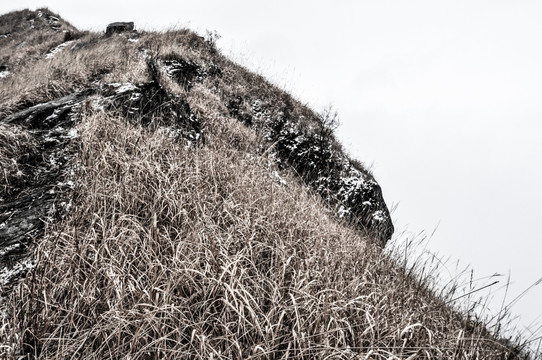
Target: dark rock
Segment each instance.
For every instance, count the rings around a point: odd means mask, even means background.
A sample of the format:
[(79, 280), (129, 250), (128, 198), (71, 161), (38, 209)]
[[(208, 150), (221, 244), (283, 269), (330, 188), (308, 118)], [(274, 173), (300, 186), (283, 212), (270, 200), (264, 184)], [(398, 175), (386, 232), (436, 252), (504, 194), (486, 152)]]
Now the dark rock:
[(57, 110), (66, 107), (72, 106), (81, 101), (92, 93), (92, 89), (86, 89), (86, 90), (74, 93), (67, 96), (44, 103), (39, 104), (10, 115), (1, 121), (5, 123), (23, 123), (32, 128), (41, 127), (44, 125), (49, 126), (46, 121), (44, 124), (42, 120), (45, 120)]
[(74, 38), (74, 37), (72, 33), (73, 32), (67, 31), (64, 34), (64, 42), (70, 41), (75, 39)]
[(145, 126), (167, 126), (174, 125), (179, 126), (180, 132), (178, 134), (187, 140), (197, 142), (203, 140), (201, 123), (191, 110), (187, 101), (166, 91), (157, 81), (149, 81), (151, 82), (136, 84), (109, 84), (103, 92), (105, 96), (103, 100), (105, 108), (111, 111), (119, 112), (123, 116), (133, 123)]
[[(18, 166), (22, 172), (31, 175), (26, 177), (24, 181), (18, 183), (2, 194), (0, 201), (0, 287), (23, 276), (27, 268), (23, 266), (27, 253), (26, 249), (43, 233), (46, 222), (59, 216), (62, 205), (58, 204), (59, 194), (65, 193), (66, 187), (71, 185), (62, 181), (65, 175), (67, 164), (71, 154), (67, 145), (73, 136), (70, 132), (79, 117), (80, 103), (91, 94), (93, 90), (85, 90), (54, 100), (29, 107), (0, 120), (7, 127), (13, 126), (21, 129), (29, 134), (37, 146), (36, 152), (20, 158)], [(13, 274), (6, 278), (7, 273)]]
[(15, 253), (12, 251), (0, 257), (0, 265), (8, 263), (13, 260), (13, 255), (23, 255), (24, 250), (39, 233), (45, 224), (42, 219), (45, 219), (50, 208), (54, 200), (52, 186), (45, 186), (32, 189), (26, 194), (10, 202), (0, 204), (0, 249), (4, 249), (13, 247), (19, 251)]
[(190, 90), (195, 80), (201, 81), (203, 79), (203, 75), (202, 70), (200, 66), (192, 62), (186, 60), (182, 58), (175, 54), (171, 54), (164, 59), (165, 70), (169, 77), (170, 77), (177, 81), (181, 86), (187, 90)]
[(237, 119), (247, 126), (253, 126), (253, 121), (252, 116), (243, 110), (243, 100), (239, 95), (230, 99), (226, 105), (228, 109), (231, 116)]
[(151, 58), (147, 60), (147, 70), (151, 81), (145, 83), (135, 84), (128, 83), (124, 84), (108, 84), (103, 90), (103, 106), (108, 110), (116, 112), (125, 117), (132, 123), (147, 126), (169, 126), (174, 125), (179, 127), (181, 137), (193, 143), (204, 143), (204, 139), (201, 122), (191, 110), (187, 100), (167, 91), (161, 83), (160, 72), (157, 61)]
[(116, 33), (128, 32), (134, 30), (134, 22), (115, 22), (109, 24), (106, 29), (106, 36), (110, 36)]
[[(382, 246), (391, 239), (394, 229), (389, 211), (383, 198), (381, 189), (371, 174), (351, 160), (335, 145), (331, 130), (326, 128), (322, 125), (315, 130), (301, 126), (292, 119), (287, 105), (275, 119), (270, 119), (266, 126), (266, 138), (273, 146), (273, 150), (279, 159), (279, 165), (291, 167), (309, 185), (314, 189), (335, 209), (339, 217), (353, 223), (377, 240)], [(264, 112), (260, 104), (257, 105), (259, 112)]]
[(61, 29), (62, 25), (60, 22), (59, 18), (51, 15), (47, 15), (48, 23), (50, 26), (50, 28), (56, 31), (58, 31)]

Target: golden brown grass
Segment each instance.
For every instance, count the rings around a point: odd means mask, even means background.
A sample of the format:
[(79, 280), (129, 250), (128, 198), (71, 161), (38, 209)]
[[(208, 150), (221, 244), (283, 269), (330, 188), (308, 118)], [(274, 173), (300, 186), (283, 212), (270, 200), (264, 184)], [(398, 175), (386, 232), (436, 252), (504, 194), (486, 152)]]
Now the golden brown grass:
[(40, 243), (36, 252), (38, 264), (26, 286), (12, 296), (13, 324), (8, 337), (28, 352), (44, 358), (113, 358), (130, 356), (134, 358), (356, 358), (360, 353), (374, 359), (396, 357), (469, 359), (474, 357), (497, 358), (507, 353), (479, 325), (469, 330), (468, 323), (405, 273), (377, 248), (351, 228), (338, 223), (318, 198), (286, 174), (287, 187), (277, 182), (263, 159), (232, 149), (187, 148), (158, 132), (136, 127), (99, 113), (88, 116), (80, 126), (78, 161), (80, 166), (73, 213)]
[[(37, 266), (6, 300), (9, 317), (2, 318), (0, 354), (6, 358), (169, 359), (514, 359), (518, 350), (494, 338), (481, 322), (473, 321), (447, 304), (449, 297), (436, 296), (427, 283), (353, 227), (337, 220), (326, 204), (289, 170), (279, 170), (264, 146), (258, 121), (249, 129), (230, 115), (226, 102), (236, 95), (243, 99), (241, 107), (248, 110), (257, 99), (266, 106), (262, 116), (281, 110), (272, 104), (288, 102), (295, 116), (307, 118), (307, 127), (314, 113), (267, 82), (214, 52), (201, 38), (186, 30), (141, 35), (138, 43), (127, 42), (123, 35), (105, 39), (90, 33), (76, 41), (88, 45), (77, 52), (62, 51), (51, 60), (37, 60), (35, 67), (19, 69), (20, 77), (0, 82), (4, 113), (13, 112), (23, 102), (24, 92), (37, 93), (36, 99), (48, 99), (48, 91), (68, 92), (97, 80), (94, 86), (110, 82), (143, 82), (148, 76), (140, 49), (146, 49), (159, 57), (173, 52), (210, 70), (213, 65), (221, 69), (222, 76), (208, 76), (187, 92), (161, 73), (163, 85), (171, 92), (186, 99), (204, 127), (206, 143), (187, 146), (185, 139), (169, 136), (164, 126), (176, 126), (166, 117), (146, 128), (124, 118), (92, 107), (93, 97), (85, 104), (77, 138), (71, 142), (74, 189), (69, 195), (73, 207), (66, 217), (48, 227), (34, 250)], [(0, 135), (24, 140), (18, 129), (0, 126)], [(45, 80), (31, 79), (32, 70), (42, 72)], [(12, 154), (0, 147), (3, 162)]]

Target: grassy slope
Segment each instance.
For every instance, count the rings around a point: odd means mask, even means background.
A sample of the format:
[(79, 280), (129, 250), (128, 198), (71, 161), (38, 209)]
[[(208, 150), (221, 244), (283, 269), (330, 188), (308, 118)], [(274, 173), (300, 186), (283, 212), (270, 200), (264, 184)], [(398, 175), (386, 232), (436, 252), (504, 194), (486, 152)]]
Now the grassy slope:
[[(128, 42), (126, 36), (103, 37), (99, 34), (84, 34), (76, 41), (86, 45), (77, 51), (63, 51), (46, 60), (43, 50), (28, 52), (23, 65), (15, 68), (9, 78), (0, 79), (1, 116), (31, 104), (46, 101), (92, 84), (148, 82), (148, 62), (141, 49), (157, 59), (174, 54), (205, 69), (207, 73), (188, 90), (160, 72), (160, 82), (171, 93), (185, 100), (204, 127), (205, 142), (190, 143), (174, 134), (179, 125), (164, 114), (145, 127), (115, 111), (94, 106), (100, 94), (88, 100), (77, 128), (78, 137), (71, 142), (74, 192), (65, 196), (72, 201), (72, 209), (64, 218), (48, 226), (34, 253), (38, 263), (30, 276), (11, 293), (7, 304), (11, 314), (0, 329), (1, 349), (6, 358), (16, 357), (18, 351), (44, 358), (131, 358), (135, 359), (212, 358), (393, 359), (397, 358), (496, 359), (512, 358), (513, 351), (489, 336), (483, 325), (460, 315), (388, 257), (367, 237), (347, 223), (339, 222), (320, 197), (308, 189), (293, 172), (278, 168), (271, 151), (261, 153), (266, 143), (256, 127), (247, 127), (232, 116), (227, 102), (240, 98), (241, 112), (248, 112), (256, 98), (266, 103), (269, 115), (275, 112), (273, 105), (288, 97), (294, 116), (314, 117), (313, 112), (254, 74), (222, 57), (212, 46), (188, 30), (141, 34), (138, 42)], [(0, 135), (15, 136), (24, 144), (20, 129), (0, 128)], [(13, 157), (8, 148), (0, 146), (0, 159)], [(212, 76), (213, 69), (220, 69), (221, 76)], [(55, 32), (49, 40), (56, 43)]]

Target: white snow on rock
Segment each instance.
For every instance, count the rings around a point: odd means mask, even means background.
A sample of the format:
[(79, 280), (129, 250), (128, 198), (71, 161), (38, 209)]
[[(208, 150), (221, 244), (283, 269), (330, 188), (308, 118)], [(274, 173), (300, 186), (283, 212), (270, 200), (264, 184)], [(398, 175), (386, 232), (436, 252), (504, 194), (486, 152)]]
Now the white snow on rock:
[(67, 136), (69, 138), (74, 138), (78, 137), (78, 133), (76, 129), (73, 128), (68, 131)]
[(72, 189), (75, 187), (75, 183), (74, 185), (73, 181), (70, 180), (66, 182), (59, 182), (58, 181), (57, 186), (62, 187), (67, 186)]
[(272, 172), (273, 173), (275, 180), (280, 184), (284, 186), (287, 186), (287, 182), (280, 176), (276, 170)]
[[(2, 249), (0, 249), (0, 257), (2, 257), (12, 251), (20, 248), (21, 246), (21, 244), (20, 243), (16, 243), (8, 246)], [(3, 224), (0, 224), (0, 228), (1, 228), (5, 227), (5, 223), (1, 223)]]
[[(133, 92), (130, 97), (129, 101), (135, 101), (139, 100), (142, 96), (142, 94), (137, 92)], [(140, 110), (135, 108), (134, 108), (136, 110)]]
[(180, 128), (176, 128), (167, 126), (161, 126), (157, 128), (157, 133), (163, 135), (168, 138), (177, 138), (182, 135), (182, 131)]
[(110, 85), (117, 88), (116, 91), (117, 94), (126, 93), (124, 92), (133, 91), (139, 88), (133, 84), (131, 83), (117, 84), (119, 83), (117, 83), (110, 84)]
[(337, 211), (337, 216), (340, 218), (342, 218), (350, 214), (351, 213), (350, 209), (345, 208), (342, 204)]
[(11, 73), (7, 70), (0, 72), (0, 78), (4, 78), (8, 76)]
[(363, 189), (368, 187), (369, 184), (366, 182), (360, 172), (359, 176), (346, 177), (341, 179), (343, 184), (342, 188), (338, 192), (339, 197), (345, 200), (350, 198), (353, 194), (358, 193)]
[(63, 208), (66, 213), (70, 212), (70, 211), (72, 207), (72, 203), (71, 201), (67, 203), (63, 201), (63, 202), (60, 203), (60, 207)]
[(95, 110), (105, 111), (104, 102), (103, 98), (101, 97), (97, 97), (92, 100), (91, 105), (92, 109)]
[(74, 42), (74, 40), (70, 40), (72, 41), (67, 41), (59, 45), (53, 49), (48, 53), (47, 53), (45, 57), (51, 59), (49, 58), (53, 58), (55, 55), (56, 54), (61, 51), (70, 44)]
[(33, 260), (29, 259), (24, 259), (24, 260), (16, 264), (11, 268), (6, 267), (0, 270), (0, 284), (5, 285), (16, 279), (20, 277), (20, 275), (34, 268), (35, 264)]
[(376, 210), (372, 215), (373, 219), (377, 221), (381, 222), (385, 220), (385, 217), (382, 210)]

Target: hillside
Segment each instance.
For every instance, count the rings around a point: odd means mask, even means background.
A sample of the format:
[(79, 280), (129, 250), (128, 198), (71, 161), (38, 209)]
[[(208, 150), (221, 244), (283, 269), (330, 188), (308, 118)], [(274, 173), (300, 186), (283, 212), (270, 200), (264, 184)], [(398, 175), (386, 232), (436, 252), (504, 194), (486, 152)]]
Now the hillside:
[(372, 174), (348, 155), (332, 134), (339, 121), (332, 109), (317, 113), (272, 84), (221, 55), (212, 36), (206, 39), (187, 29), (157, 33), (133, 30), (111, 34), (79, 31), (57, 15), (44, 9), (20, 11), (0, 16), (0, 262), (1, 309), (0, 352), (4, 358), (166, 359), (189, 358), (240, 359), (430, 359), (521, 359), (520, 348), (490, 334), (484, 324), (451, 308), (450, 295), (436, 295), (422, 278), (381, 250), (395, 231), (382, 192)]

